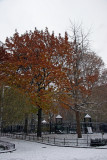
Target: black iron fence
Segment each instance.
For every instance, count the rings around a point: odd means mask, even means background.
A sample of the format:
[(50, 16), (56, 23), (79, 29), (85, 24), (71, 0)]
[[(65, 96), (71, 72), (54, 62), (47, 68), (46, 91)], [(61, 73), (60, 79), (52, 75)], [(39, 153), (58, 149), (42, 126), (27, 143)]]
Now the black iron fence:
[[(51, 127), (50, 124), (42, 124), (42, 132), (47, 133), (60, 133), (58, 132), (63, 133), (76, 133), (77, 127), (76, 129), (77, 124), (75, 123), (64, 123), (60, 124), (51, 124)], [(107, 123), (90, 122), (86, 123), (88, 122), (81, 122), (81, 129), (82, 133), (87, 133), (88, 131), (87, 132), (87, 127), (91, 127), (92, 128), (92, 132), (103, 133), (101, 132), (107, 133)], [(8, 133), (8, 132), (12, 133), (17, 132), (24, 132), (24, 125), (20, 124), (22, 125), (19, 124), (17, 125), (13, 125), (3, 126), (2, 131), (3, 132)], [(27, 128), (27, 132), (30, 133), (36, 133), (37, 131), (37, 125), (28, 125)]]
[(85, 147), (89, 147), (90, 145), (90, 139), (87, 135), (87, 138), (78, 139), (78, 138), (69, 139), (63, 138), (58, 138), (54, 137), (54, 138), (49, 137), (45, 137), (41, 136), (43, 137), (38, 137), (35, 135), (17, 134), (19, 133), (1, 133), (1, 136), (5, 136), (10, 138), (24, 140), (29, 141), (42, 143), (47, 144), (61, 146), (76, 146)]

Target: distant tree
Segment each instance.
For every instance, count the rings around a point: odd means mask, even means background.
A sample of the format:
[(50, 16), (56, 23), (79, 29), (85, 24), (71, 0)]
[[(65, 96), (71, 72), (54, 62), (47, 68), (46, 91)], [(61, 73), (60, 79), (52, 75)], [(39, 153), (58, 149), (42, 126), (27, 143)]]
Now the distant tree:
[(23, 94), (17, 89), (15, 89), (11, 87), (5, 88), (5, 85), (4, 88), (4, 92), (2, 86), (0, 86), (0, 105), (3, 101), (3, 106), (2, 119), (4, 123), (4, 125), (8, 125), (17, 124), (23, 122), (24, 125), (25, 114), (29, 114), (33, 112), (33, 107), (28, 97), (27, 97)]
[(104, 68), (101, 73), (99, 77), (99, 81), (98, 81), (97, 85), (106, 85), (107, 83), (107, 68)]
[[(92, 93), (90, 97), (90, 103), (91, 101), (90, 105), (91, 109), (89, 107), (88, 112), (93, 116), (93, 120), (102, 122), (106, 122), (107, 106), (106, 108), (107, 104), (107, 70), (106, 68), (102, 70), (99, 76), (99, 79), (95, 86), (93, 88)], [(94, 116), (93, 114), (94, 112)]]

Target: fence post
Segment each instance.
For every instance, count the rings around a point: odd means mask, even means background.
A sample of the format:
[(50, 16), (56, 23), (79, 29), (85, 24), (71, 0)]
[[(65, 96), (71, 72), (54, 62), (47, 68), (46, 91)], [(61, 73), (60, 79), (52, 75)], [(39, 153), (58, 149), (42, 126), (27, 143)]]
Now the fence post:
[(25, 141), (26, 139), (26, 133), (25, 135)]
[(33, 142), (34, 140), (34, 134), (33, 136)]
[(78, 145), (78, 137), (77, 139), (77, 147)]
[(65, 137), (64, 139), (64, 146), (65, 144)]
[(39, 141), (39, 137), (37, 137), (37, 141)]
[(55, 136), (54, 138), (54, 145), (55, 143)]
[(48, 138), (48, 144), (49, 142), (49, 136)]
[(42, 138), (42, 143), (43, 141), (43, 136)]
[(87, 134), (87, 147), (88, 145), (88, 132)]

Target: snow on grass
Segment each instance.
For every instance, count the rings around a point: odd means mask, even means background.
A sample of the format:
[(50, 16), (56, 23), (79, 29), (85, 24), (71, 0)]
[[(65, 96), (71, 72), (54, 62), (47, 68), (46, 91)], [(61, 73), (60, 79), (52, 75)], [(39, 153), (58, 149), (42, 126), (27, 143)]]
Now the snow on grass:
[(99, 149), (81, 148), (64, 147), (60, 147), (54, 146), (46, 145), (34, 142), (32, 142), (21, 140), (17, 140), (4, 137), (1, 137), (2, 140), (10, 142), (15, 144), (16, 146), (16, 151), (15, 151), (11, 153), (4, 153), (0, 154), (0, 160), (107, 160), (107, 150), (105, 149)]
[[(54, 138), (55, 137), (55, 138), (60, 138), (61, 139), (65, 138), (65, 139), (76, 139), (77, 138), (77, 134), (46, 134), (46, 135), (43, 135), (43, 137), (50, 137), (50, 138)], [(101, 133), (93, 133), (93, 134), (88, 134), (88, 135), (87, 134), (82, 134), (82, 139), (87, 139), (87, 136), (88, 136), (88, 138), (90, 138), (90, 139), (92, 138), (93, 140), (94, 138), (104, 138), (107, 139), (107, 133), (104, 134), (104, 135), (102, 135)], [(103, 136), (103, 137), (102, 137)]]
[[(49, 143), (52, 143), (50, 144), (54, 143), (54, 138), (55, 140), (55, 144), (61, 146), (65, 146), (63, 145), (67, 146), (71, 146), (86, 147), (90, 147), (91, 138), (92, 139), (97, 139), (95, 138), (99, 139), (103, 139), (101, 138), (107, 139), (107, 134), (102, 135), (101, 133), (95, 133), (93, 134), (84, 134), (83, 133), (82, 138), (77, 138), (77, 134), (51, 134), (43, 135), (44, 139), (43, 142), (47, 142), (49, 139)], [(107, 148), (107, 144), (106, 146), (102, 147), (103, 148)]]

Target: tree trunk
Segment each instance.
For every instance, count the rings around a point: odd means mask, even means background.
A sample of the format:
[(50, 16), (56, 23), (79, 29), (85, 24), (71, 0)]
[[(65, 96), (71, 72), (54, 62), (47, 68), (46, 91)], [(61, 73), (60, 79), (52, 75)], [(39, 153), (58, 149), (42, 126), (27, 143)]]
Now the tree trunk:
[(41, 123), (42, 113), (42, 109), (40, 107), (38, 110), (38, 120), (37, 133), (37, 137), (41, 137)]
[(80, 115), (79, 111), (77, 111), (75, 112), (76, 116), (77, 128), (77, 132), (78, 138), (82, 138), (81, 130), (80, 119)]
[(51, 120), (50, 119), (49, 130), (49, 131), (51, 135), (52, 128), (51, 124), (52, 125)]
[(24, 129), (24, 133), (26, 133), (27, 135), (28, 131), (28, 115), (26, 113), (25, 118), (25, 122)]

